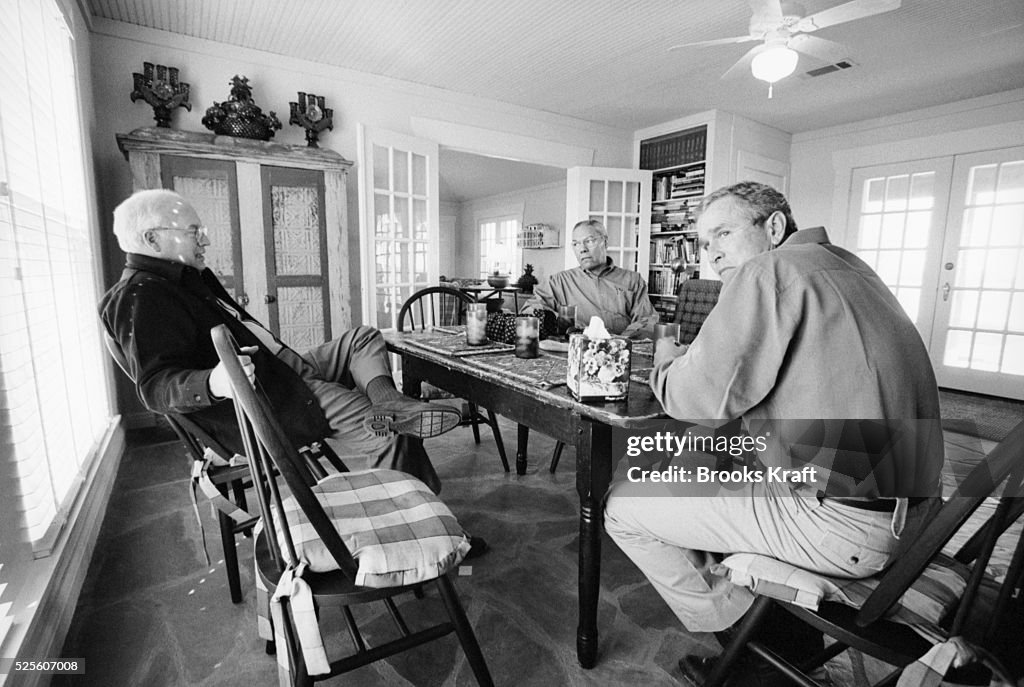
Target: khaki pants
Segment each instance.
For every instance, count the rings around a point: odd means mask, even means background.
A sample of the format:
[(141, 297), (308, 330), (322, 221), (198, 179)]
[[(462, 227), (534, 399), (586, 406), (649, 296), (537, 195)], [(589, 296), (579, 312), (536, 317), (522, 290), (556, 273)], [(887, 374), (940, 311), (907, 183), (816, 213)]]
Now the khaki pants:
[(797, 493), (788, 484), (750, 482), (731, 485), (728, 492), (710, 485), (618, 482), (611, 487), (606, 504), (604, 526), (610, 536), (641, 570), (689, 631), (720, 631), (734, 624), (748, 609), (754, 599), (751, 592), (709, 572), (709, 567), (728, 553), (747, 552), (770, 556), (809, 570), (831, 576), (868, 577), (883, 569), (893, 556), (903, 524), (901, 513), (872, 512)]
[(368, 432), (362, 425), (373, 404), (366, 395), (366, 388), (370, 381), (382, 375), (391, 377), (392, 372), (383, 337), (377, 329), (360, 326), (306, 352), (301, 357), (289, 348), (283, 348), (277, 355), (299, 374), (316, 396), (333, 431), (332, 435), (325, 438), (328, 444), (352, 469), (371, 468), (384, 468), (400, 470), (419, 478), (430, 486), (436, 477), (419, 441), (408, 437), (393, 435), (378, 437)]

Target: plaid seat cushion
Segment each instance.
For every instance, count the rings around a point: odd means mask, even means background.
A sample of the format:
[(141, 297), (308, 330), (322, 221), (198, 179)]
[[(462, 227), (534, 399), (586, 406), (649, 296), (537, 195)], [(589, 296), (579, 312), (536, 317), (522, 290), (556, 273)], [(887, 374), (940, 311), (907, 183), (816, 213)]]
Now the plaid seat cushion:
[[(469, 539), (450, 510), (421, 482), (404, 473), (391, 470), (372, 469), (331, 475), (320, 481), (312, 490), (358, 564), (356, 584), (371, 587), (401, 586), (431, 580), (447, 572), (459, 563), (470, 549)], [(291, 535), (301, 562), (305, 562), (311, 571), (324, 572), (337, 569), (336, 563), (294, 498), (288, 495), (282, 502)]]
[[(741, 553), (731, 555), (712, 568), (712, 572), (726, 577), (735, 584), (748, 587), (756, 593), (816, 610), (823, 599), (859, 608), (878, 585), (879, 576), (857, 579), (831, 577), (807, 571), (782, 561), (758, 554)], [(944, 554), (936, 557), (887, 614), (887, 619), (921, 629), (937, 625), (956, 604), (966, 589), (969, 568)]]

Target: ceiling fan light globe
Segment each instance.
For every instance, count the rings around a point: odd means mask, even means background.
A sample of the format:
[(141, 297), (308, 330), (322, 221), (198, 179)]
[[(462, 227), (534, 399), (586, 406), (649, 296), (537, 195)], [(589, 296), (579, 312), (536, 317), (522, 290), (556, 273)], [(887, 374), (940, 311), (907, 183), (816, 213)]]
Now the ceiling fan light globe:
[(755, 56), (751, 63), (751, 70), (754, 77), (769, 83), (773, 83), (790, 75), (795, 71), (798, 60), (798, 54), (793, 50), (784, 46), (775, 46), (762, 51)]

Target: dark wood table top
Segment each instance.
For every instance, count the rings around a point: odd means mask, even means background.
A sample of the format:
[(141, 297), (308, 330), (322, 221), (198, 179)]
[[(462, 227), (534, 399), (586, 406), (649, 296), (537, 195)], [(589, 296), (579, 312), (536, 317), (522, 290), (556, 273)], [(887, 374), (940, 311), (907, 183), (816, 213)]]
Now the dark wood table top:
[[(647, 384), (631, 380), (627, 401), (599, 403), (582, 403), (573, 399), (563, 380), (545, 376), (532, 383), (521, 374), (516, 374), (514, 368), (521, 364), (522, 368), (544, 366), (544, 361), (550, 360), (554, 369), (558, 360), (565, 361), (565, 353), (542, 351), (536, 361), (516, 359), (511, 351), (476, 355), (459, 356), (428, 349), (416, 343), (436, 338), (438, 332), (388, 332), (383, 334), (390, 350), (395, 353), (412, 355), (442, 366), (449, 370), (473, 377), (517, 392), (537, 402), (556, 408), (569, 410), (582, 417), (615, 427), (631, 427), (651, 419), (666, 417), (662, 407)], [(650, 366), (650, 358), (635, 354), (635, 366)]]

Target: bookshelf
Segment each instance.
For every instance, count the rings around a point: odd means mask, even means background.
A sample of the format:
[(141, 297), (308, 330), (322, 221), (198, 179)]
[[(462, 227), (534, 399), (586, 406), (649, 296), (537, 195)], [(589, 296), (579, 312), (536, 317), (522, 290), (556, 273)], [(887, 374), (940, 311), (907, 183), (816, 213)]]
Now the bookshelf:
[(639, 168), (652, 170), (652, 188), (648, 288), (651, 300), (663, 321), (671, 321), (675, 308), (676, 294), (682, 280), (699, 276), (700, 251), (695, 228), (696, 211), (706, 191), (707, 162), (706, 158), (708, 126), (704, 125), (640, 141), (639, 149)]

